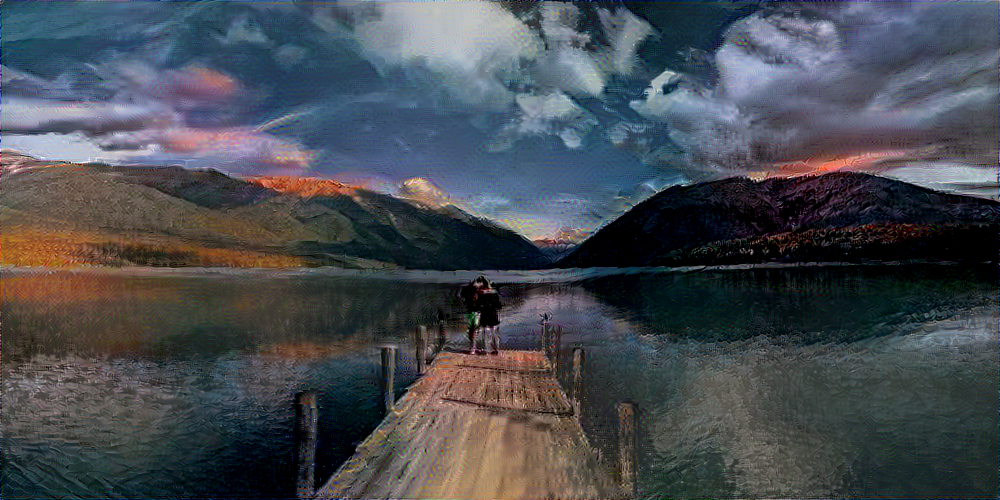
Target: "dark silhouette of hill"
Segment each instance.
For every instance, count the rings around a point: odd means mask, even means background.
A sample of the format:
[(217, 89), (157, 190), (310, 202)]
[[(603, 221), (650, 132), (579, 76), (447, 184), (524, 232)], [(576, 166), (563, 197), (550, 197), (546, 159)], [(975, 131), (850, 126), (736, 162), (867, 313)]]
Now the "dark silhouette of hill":
[(934, 260), (955, 261), (991, 261), (997, 258), (997, 224), (1000, 219), (1000, 204), (994, 201), (938, 192), (895, 180), (859, 173), (832, 173), (827, 175), (755, 181), (740, 177), (670, 188), (648, 199), (603, 228), (557, 263), (557, 267), (625, 267), (659, 265), (701, 265), (769, 262)]

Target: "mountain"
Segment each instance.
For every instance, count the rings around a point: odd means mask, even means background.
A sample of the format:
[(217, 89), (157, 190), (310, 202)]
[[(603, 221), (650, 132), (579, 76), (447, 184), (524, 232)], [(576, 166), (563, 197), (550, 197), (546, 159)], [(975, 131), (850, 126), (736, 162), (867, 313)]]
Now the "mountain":
[(4, 265), (62, 265), (71, 264), (186, 266), (305, 266), (328, 265), (362, 268), (402, 267), (421, 269), (528, 269), (542, 267), (550, 261), (536, 246), (514, 232), (451, 206), (429, 207), (328, 180), (287, 177), (236, 178), (213, 170), (189, 170), (178, 167), (143, 167), (39, 161), (14, 152), (2, 152), (3, 173), (0, 182), (0, 216)]
[(998, 223), (1000, 219), (1000, 205), (996, 201), (942, 193), (898, 181), (860, 173), (833, 173), (824, 175), (755, 181), (745, 178), (732, 178), (699, 184), (669, 188), (643, 202), (597, 232), (555, 265), (559, 267), (618, 267), (727, 264), (767, 262), (936, 260), (947, 261), (995, 261), (998, 254)]
[(576, 247), (576, 243), (570, 242), (556, 238), (542, 238), (533, 240), (532, 241), (545, 255), (549, 256), (551, 260), (556, 261), (571, 252)]

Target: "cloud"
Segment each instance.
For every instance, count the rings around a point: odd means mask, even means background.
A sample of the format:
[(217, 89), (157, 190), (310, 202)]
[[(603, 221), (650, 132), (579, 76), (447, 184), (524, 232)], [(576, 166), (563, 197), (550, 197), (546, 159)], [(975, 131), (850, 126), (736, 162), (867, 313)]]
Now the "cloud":
[(2, 65), (0, 65), (0, 81), (2, 81), (2, 94), (7, 97), (13, 96), (55, 99), (73, 99), (79, 97), (80, 93), (74, 90), (68, 78), (61, 78), (54, 81), (50, 81), (32, 74)]
[(560, 91), (542, 95), (528, 94), (518, 94), (515, 99), (519, 116), (506, 126), (499, 130), (490, 146), (490, 151), (500, 151), (510, 149), (516, 141), (525, 137), (551, 135), (559, 137), (567, 148), (576, 149), (582, 146), (583, 138), (599, 123), (592, 115), (584, 110), (565, 94)]
[(239, 174), (301, 174), (308, 168), (313, 154), (294, 142), (244, 129), (211, 130), (175, 128), (171, 129), (111, 133), (95, 138), (80, 132), (21, 135), (5, 133), (3, 140), (5, 148), (28, 152), (37, 158), (81, 162), (103, 162), (111, 164), (147, 163), (156, 164), (183, 164), (189, 167), (210, 167)]
[(3, 136), (3, 148), (28, 153), (37, 158), (45, 160), (57, 160), (75, 162), (100, 162), (115, 164), (132, 161), (154, 153), (148, 149), (124, 150), (107, 150), (100, 147), (91, 140), (89, 136), (79, 132), (65, 134), (61, 133), (50, 133), (26, 135), (12, 134), (5, 132)]
[[(598, 41), (583, 29), (581, 9), (571, 3), (541, 2), (517, 16), (497, 3), (478, 0), (464, 2), (364, 3), (354, 6), (353, 33), (366, 57), (386, 76), (399, 69), (409, 82), (434, 88), (443, 86), (461, 105), (496, 110), (509, 109), (518, 94), (544, 94), (559, 92), (576, 97), (601, 97), (611, 75), (630, 75), (636, 64), (636, 53), (643, 42), (653, 32), (650, 25), (623, 7), (616, 10), (596, 9), (604, 36)], [(324, 10), (322, 25), (332, 30), (345, 24), (333, 21), (329, 10)]]
[(481, 214), (494, 215), (509, 210), (512, 204), (511, 200), (504, 196), (488, 193), (481, 193), (468, 197), (465, 201), (469, 208), (477, 213)]
[(296, 142), (245, 128), (198, 129), (180, 126), (129, 133), (108, 134), (95, 140), (103, 149), (111, 151), (126, 150), (152, 150), (170, 157), (196, 159), (201, 163), (210, 162), (217, 168), (242, 173), (267, 173), (275, 171), (299, 173), (308, 168), (314, 156), (313, 152), (305, 149)]
[(244, 108), (251, 104), (250, 96), (237, 79), (216, 69), (194, 63), (179, 69), (161, 70), (141, 61), (126, 61), (94, 68), (103, 75), (106, 84), (116, 89), (116, 97), (121, 100), (133, 100), (137, 99), (158, 101), (189, 115), (193, 112), (209, 109), (217, 113), (227, 113), (234, 109)]
[(539, 66), (539, 82), (562, 89), (571, 94), (581, 96), (599, 96), (603, 91), (608, 76), (600, 67), (597, 61), (584, 48), (591, 43), (591, 37), (587, 34), (578, 31), (580, 20), (580, 11), (577, 6), (569, 3), (545, 2), (540, 7), (541, 31), (548, 48), (546, 56)]
[(274, 60), (283, 68), (286, 70), (293, 68), (305, 62), (309, 54), (309, 50), (294, 44), (286, 44), (277, 48), (273, 55)]
[[(722, 172), (744, 172), (795, 161), (883, 151), (907, 150), (933, 156), (952, 156), (974, 165), (996, 166), (998, 87), (997, 13), (994, 5), (946, 5), (919, 3), (898, 12), (873, 5), (821, 6), (821, 12), (786, 8), (755, 14), (732, 24), (714, 58), (719, 76), (717, 84), (709, 88), (668, 70), (656, 78), (642, 100), (632, 102), (631, 107), (647, 119), (668, 125), (670, 139), (683, 152), (670, 158), (683, 166), (705, 168)], [(963, 30), (980, 30), (975, 34), (963, 34)]]
[(621, 7), (614, 11), (602, 8), (596, 10), (603, 36), (598, 40), (582, 29), (580, 6), (558, 2), (543, 2), (534, 14), (540, 27), (540, 34), (546, 42), (546, 51), (533, 68), (533, 75), (536, 82), (544, 87), (556, 88), (576, 97), (601, 97), (611, 75), (631, 75), (637, 62), (636, 54), (641, 45), (653, 32), (652, 27), (645, 21), (637, 17), (626, 8)]
[(612, 69), (616, 74), (627, 75), (632, 73), (637, 63), (636, 53), (648, 37), (654, 33), (650, 24), (634, 15), (627, 8), (621, 8), (614, 12), (604, 9), (599, 10), (599, 19), (609, 39), (611, 50), (609, 55)]
[[(4, 90), (14, 87), (18, 92), (3, 97), (3, 112), (0, 121), (6, 141), (10, 134), (45, 134), (44, 140), (17, 139), (17, 143), (27, 147), (26, 151), (46, 156), (46, 151), (66, 150), (52, 145), (60, 133), (65, 143), (80, 151), (71, 157), (81, 160), (98, 160), (119, 163), (131, 161), (157, 161), (174, 162), (190, 160), (198, 164), (241, 173), (298, 172), (308, 167), (314, 155), (294, 141), (269, 134), (251, 127), (221, 126), (233, 120), (233, 110), (246, 106), (246, 91), (236, 79), (220, 71), (198, 64), (192, 64), (175, 70), (159, 70), (138, 60), (89, 66), (101, 79), (101, 88), (111, 89), (110, 98), (95, 101), (87, 89), (79, 89), (61, 79), (51, 81), (4, 67)], [(59, 95), (64, 99), (56, 100), (52, 95)]]
[(965, 164), (943, 161), (915, 161), (911, 160), (900, 166), (888, 166), (880, 175), (941, 191), (996, 199), (1000, 198), (1000, 185), (996, 170), (971, 167)]
[(434, 2), (381, 4), (380, 16), (359, 22), (354, 32), (367, 58), (384, 73), (398, 67), (422, 67), (431, 72), (434, 79), (440, 79), (462, 103), (490, 108), (504, 108), (512, 102), (513, 96), (507, 85), (525, 77), (524, 63), (537, 57), (544, 48), (540, 39), (533, 31), (508, 11), (493, 2), (469, 1), (460, 3)]
[(7, 132), (36, 133), (81, 131), (95, 135), (119, 131), (134, 131), (153, 127), (161, 128), (197, 120), (202, 126), (232, 121), (233, 115), (246, 108), (249, 102), (245, 91), (236, 79), (222, 72), (200, 65), (191, 65), (175, 70), (159, 70), (139, 60), (101, 65), (87, 65), (100, 82), (84, 88), (73, 83), (67, 73), (55, 80), (47, 80), (4, 66), (3, 130)]
[(0, 125), (5, 133), (18, 133), (23, 134), (56, 132), (65, 133), (80, 131), (93, 135), (119, 131), (131, 131), (140, 130), (153, 126), (174, 123), (178, 118), (171, 110), (153, 103), (139, 104), (131, 104), (116, 102), (80, 102), (18, 97), (3, 97), (3, 109)]
[(252, 22), (248, 16), (244, 15), (236, 18), (232, 22), (224, 37), (215, 34), (215, 38), (225, 45), (230, 45), (247, 44), (265, 46), (270, 46), (272, 42), (264, 33), (258, 25)]

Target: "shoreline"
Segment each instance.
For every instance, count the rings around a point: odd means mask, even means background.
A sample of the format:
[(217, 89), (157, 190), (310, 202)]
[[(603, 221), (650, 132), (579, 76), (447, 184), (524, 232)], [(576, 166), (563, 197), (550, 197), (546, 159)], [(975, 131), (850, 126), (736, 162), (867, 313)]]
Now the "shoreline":
[(400, 279), (419, 282), (424, 281), (446, 283), (469, 281), (480, 274), (490, 275), (493, 280), (505, 283), (536, 283), (578, 281), (608, 276), (663, 273), (668, 274), (762, 270), (898, 267), (918, 266), (961, 267), (999, 266), (997, 262), (911, 261), (866, 262), (834, 262), (804, 262), (796, 263), (774, 262), (747, 264), (709, 265), (668, 267), (607, 267), (524, 270), (449, 270), (403, 269), (365, 270), (332, 267), (267, 268), (263, 267), (220, 267), (78, 266), (66, 267), (0, 266), (0, 274), (17, 276), (60, 273), (79, 274), (95, 274), (140, 277), (302, 277), (330, 277)]

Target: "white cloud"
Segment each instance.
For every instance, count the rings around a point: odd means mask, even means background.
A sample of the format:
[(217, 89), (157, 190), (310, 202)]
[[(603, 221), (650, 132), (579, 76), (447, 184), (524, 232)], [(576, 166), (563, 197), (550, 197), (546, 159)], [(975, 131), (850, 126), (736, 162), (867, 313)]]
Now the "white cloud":
[(467, 1), (468, 2), (390, 3), (381, 5), (381, 15), (357, 24), (355, 32), (367, 58), (383, 71), (399, 66), (420, 65), (439, 76), (459, 100), (467, 104), (505, 109), (512, 101), (514, 95), (507, 87), (507, 81), (524, 78), (524, 62), (537, 58), (544, 48), (536, 33), (505, 9), (491, 2)]
[(287, 70), (303, 63), (306, 59), (309, 53), (308, 49), (292, 44), (286, 44), (279, 47), (274, 53), (273, 57), (278, 64)]
[(636, 63), (636, 54), (644, 41), (653, 33), (652, 27), (645, 21), (637, 17), (625, 8), (621, 8), (614, 12), (604, 9), (599, 9), (599, 19), (610, 41), (611, 47), (611, 66), (616, 73), (624, 75), (631, 74)]
[(525, 137), (551, 135), (559, 137), (567, 148), (576, 149), (582, 146), (584, 137), (598, 124), (597, 120), (579, 106), (568, 96), (559, 90), (551, 93), (541, 95), (531, 94), (520, 94), (516, 96), (518, 115), (512, 122), (498, 131), (491, 146), (495, 152), (510, 148), (516, 141)]
[(101, 148), (81, 132), (68, 133), (70, 134), (52, 133), (27, 135), (9, 134), (5, 133), (2, 140), (4, 148), (19, 151), (44, 160), (58, 160), (74, 162), (102, 162), (114, 164), (131, 161), (156, 152), (151, 148), (128, 150), (115, 150), (109, 151)]
[(4, 97), (0, 125), (5, 133), (35, 133), (58, 132), (65, 133), (79, 131), (96, 134), (125, 130), (138, 130), (157, 125), (163, 125), (176, 122), (177, 117), (171, 110), (156, 103), (135, 104), (108, 102), (79, 102), (17, 97)]
[(585, 112), (567, 96), (559, 91), (544, 95), (521, 94), (517, 96), (516, 103), (523, 116), (522, 130), (526, 132), (540, 131), (552, 121), (571, 121), (581, 117)]
[(551, 87), (559, 88), (571, 94), (583, 96), (599, 96), (603, 91), (606, 81), (606, 76), (589, 52), (584, 50), (591, 40), (589, 35), (579, 32), (580, 12), (577, 6), (569, 3), (545, 2), (540, 7), (541, 33), (545, 39), (548, 49), (537, 70), (540, 82)]
[(259, 26), (251, 21), (248, 16), (240, 16), (233, 20), (227, 32), (225, 37), (216, 35), (216, 39), (222, 43), (227, 45), (246, 44), (268, 46), (271, 44), (271, 40), (266, 36)]
[(581, 13), (579, 7), (571, 3), (544, 2), (540, 9), (540, 27), (548, 48), (546, 56), (536, 69), (541, 83), (561, 89), (573, 95), (597, 97), (601, 96), (611, 74), (628, 75), (633, 72), (636, 61), (636, 54), (644, 41), (653, 33), (652, 27), (645, 21), (637, 17), (624, 7), (614, 11), (602, 8), (597, 10), (601, 26), (608, 41), (608, 46), (595, 47), (589, 34), (580, 32)]
[[(442, 85), (464, 105), (500, 109), (508, 108), (518, 93), (548, 93), (558, 91), (577, 97), (601, 97), (611, 74), (631, 74), (635, 66), (637, 50), (653, 30), (650, 26), (623, 7), (613, 11), (599, 8), (598, 15), (608, 42), (606, 46), (596, 46), (591, 36), (580, 29), (582, 16), (579, 7), (570, 3), (542, 2), (519, 18), (496, 3), (478, 0), (460, 2), (358, 4), (353, 34), (363, 49), (363, 55), (385, 74), (395, 68), (409, 69), (409, 78), (431, 86)], [(430, 71), (430, 76), (422, 75), (418, 70)]]
[(888, 169), (881, 173), (883, 176), (937, 190), (975, 196), (990, 197), (995, 199), (1000, 198), (1000, 186), (997, 168), (987, 168), (975, 167), (965, 164), (945, 161), (941, 162), (910, 161), (904, 166)]
[(550, 51), (538, 69), (539, 82), (552, 87), (559, 88), (573, 95), (598, 97), (602, 94), (607, 81), (607, 74), (601, 70), (594, 58), (582, 49), (570, 47), (565, 47), (560, 49)]
[(545, 57), (541, 58), (535, 70), (539, 84), (560, 89), (575, 96), (601, 97), (611, 74), (630, 75), (636, 64), (636, 54), (641, 45), (653, 32), (651, 26), (623, 7), (614, 12), (603, 8), (597, 11), (601, 26), (609, 42), (608, 46), (594, 47), (590, 35), (579, 31), (581, 14), (579, 7), (573, 4), (556, 2), (543, 2), (539, 11), (541, 31), (548, 47)]

